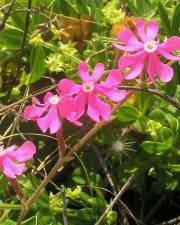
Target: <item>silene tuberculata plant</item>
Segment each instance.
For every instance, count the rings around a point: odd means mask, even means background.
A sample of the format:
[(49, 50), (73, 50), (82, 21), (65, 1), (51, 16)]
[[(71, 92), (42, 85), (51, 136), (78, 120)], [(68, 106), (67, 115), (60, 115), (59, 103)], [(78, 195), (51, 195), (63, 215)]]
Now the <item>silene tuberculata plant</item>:
[[(24, 192), (20, 182), (18, 182), (19, 176), (23, 175), (25, 168), (25, 162), (33, 159), (38, 149), (32, 142), (27, 140), (19, 148), (15, 143), (10, 146), (5, 146), (1, 142), (0, 153), (0, 169), (4, 176), (6, 176), (20, 199), (22, 204), (21, 211), (17, 223), (20, 225), (33, 205), (59, 169), (74, 158), (74, 156), (78, 151), (101, 127), (110, 123), (116, 118), (116, 111), (121, 110), (121, 106), (133, 96), (133, 91), (141, 89), (148, 93), (148, 85), (155, 86), (157, 82), (161, 82), (165, 83), (170, 82), (173, 77), (173, 69), (171, 66), (172, 62), (180, 60), (180, 56), (176, 55), (176, 51), (180, 50), (180, 38), (177, 36), (172, 36), (162, 41), (158, 34), (159, 28), (158, 23), (152, 20), (147, 22), (140, 18), (135, 20), (135, 32), (129, 29), (124, 29), (117, 34), (117, 40), (112, 42), (112, 47), (121, 53), (114, 68), (107, 68), (107, 65), (97, 62), (93, 69), (85, 59), (79, 63), (77, 70), (78, 75), (73, 79), (68, 79), (64, 78), (59, 80), (54, 89), (45, 93), (42, 99), (36, 97), (32, 97), (32, 104), (25, 105), (23, 111), (23, 119), (28, 124), (30, 120), (35, 123), (43, 135), (51, 135), (57, 139), (58, 151), (58, 160), (47, 175), (28, 198)], [(66, 146), (64, 138), (64, 128), (68, 122), (82, 130), (86, 122), (84, 119), (87, 115), (94, 124), (93, 128), (88, 131), (83, 138), (79, 140), (73, 147)], [(123, 152), (124, 145), (128, 149), (130, 145), (123, 143), (123, 137), (113, 143), (112, 148), (115, 153), (119, 151)], [(158, 92), (154, 92), (151, 88), (150, 94), (154, 94), (159, 96), (170, 102), (176, 108), (180, 109), (180, 103), (168, 96)], [(138, 85), (129, 87), (122, 85), (127, 82), (133, 82), (135, 78)], [(28, 165), (32, 165), (27, 163), (26, 170), (28, 170)], [(89, 158), (91, 158), (91, 152), (89, 152)]]

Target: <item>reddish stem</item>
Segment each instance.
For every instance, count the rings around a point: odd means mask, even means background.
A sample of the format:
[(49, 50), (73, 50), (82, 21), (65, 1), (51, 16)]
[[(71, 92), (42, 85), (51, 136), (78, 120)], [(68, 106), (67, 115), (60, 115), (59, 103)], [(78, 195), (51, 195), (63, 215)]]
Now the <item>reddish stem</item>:
[(59, 152), (59, 157), (62, 157), (65, 153), (65, 145), (63, 131), (61, 127), (57, 132), (56, 135), (58, 144)]
[(26, 198), (25, 197), (25, 196), (17, 180), (15, 179), (8, 178), (13, 188), (21, 200)]

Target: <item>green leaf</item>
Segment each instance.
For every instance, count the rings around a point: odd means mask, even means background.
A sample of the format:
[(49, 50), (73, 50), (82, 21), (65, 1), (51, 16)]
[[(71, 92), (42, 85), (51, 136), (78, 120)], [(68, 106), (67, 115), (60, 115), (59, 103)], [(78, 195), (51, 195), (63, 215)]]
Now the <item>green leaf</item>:
[[(136, 6), (138, 11), (142, 13), (143, 16), (144, 13), (144, 2), (145, 4), (144, 0), (136, 0)], [(132, 4), (132, 3), (131, 2), (131, 4)]]
[(171, 165), (170, 166), (170, 170), (172, 170), (174, 172), (180, 172), (180, 164), (173, 164)]
[(177, 5), (174, 12), (172, 22), (172, 35), (176, 35), (179, 36), (180, 34), (180, 18), (179, 20), (180, 12), (180, 3), (178, 4)]
[(3, 193), (6, 188), (7, 188), (8, 182), (7, 178), (2, 174), (0, 174), (0, 194), (2, 191)]
[(136, 108), (132, 106), (126, 105), (127, 106), (122, 106), (117, 113), (117, 120), (124, 122), (129, 122), (131, 123), (137, 120), (137, 119), (140, 115), (140, 113)]
[(160, 142), (148, 141), (144, 141), (141, 145), (142, 148), (146, 151), (152, 154), (160, 154), (164, 153), (167, 149), (167, 145), (164, 143)]
[(21, 30), (17, 29), (12, 26), (6, 26), (6, 29), (3, 29), (0, 34), (0, 41), (1, 39), (3, 43), (7, 45), (5, 46), (9, 49), (16, 50), (21, 48), (21, 43), (23, 35), (23, 32)]
[(179, 76), (180, 70), (180, 68), (178, 62), (174, 63), (172, 67), (173, 67), (174, 72), (173, 79), (169, 82), (167, 83), (164, 89), (166, 93), (172, 97), (174, 97), (175, 94), (177, 89), (177, 86), (180, 80)]
[(45, 59), (46, 57), (43, 49), (42, 46), (33, 46), (31, 52), (30, 60), (31, 76), (31, 83), (33, 83), (40, 79), (44, 74), (46, 69), (45, 68)]
[(166, 118), (165, 119), (165, 114), (162, 110), (158, 109), (154, 109), (149, 115), (149, 118), (158, 122), (164, 122)]
[(105, 200), (97, 197), (91, 197), (93, 198), (89, 198), (87, 204), (88, 204), (93, 208), (97, 210), (97, 212), (101, 213), (107, 206), (107, 204)]
[(140, 92), (138, 96), (139, 96), (139, 108), (140, 112), (144, 112), (142, 113), (147, 112), (145, 111), (149, 108), (150, 102), (150, 95), (146, 93), (142, 92)]
[(168, 128), (166, 127), (162, 127), (164, 128), (161, 128), (160, 132), (159, 136), (160, 134), (161, 141), (165, 143), (167, 146), (168, 147), (169, 147), (173, 144), (174, 140), (174, 135), (172, 131)]
[(106, 218), (107, 222), (108, 225), (116, 224), (118, 214), (117, 216), (117, 212), (113, 211), (111, 211), (107, 214)]
[(167, 36), (171, 35), (171, 28), (170, 21), (168, 17), (168, 15), (162, 3), (159, 1), (158, 4), (158, 10), (161, 21), (162, 24), (165, 32)]
[(73, 171), (72, 176), (72, 180), (78, 184), (79, 184), (83, 185), (87, 183), (87, 179), (85, 179), (80, 168), (77, 168)]
[(133, 14), (135, 15), (133, 16), (138, 16), (139, 15), (139, 11), (138, 10), (132, 1), (128, 0), (127, 1), (126, 0), (128, 7), (132, 13)]
[(177, 119), (173, 116), (168, 114), (167, 116), (166, 114), (166, 118), (170, 125), (170, 127), (174, 134), (176, 135), (179, 129), (179, 120)]
[(16, 225), (16, 222), (15, 222), (11, 220), (7, 219), (7, 220), (3, 222), (3, 225)]

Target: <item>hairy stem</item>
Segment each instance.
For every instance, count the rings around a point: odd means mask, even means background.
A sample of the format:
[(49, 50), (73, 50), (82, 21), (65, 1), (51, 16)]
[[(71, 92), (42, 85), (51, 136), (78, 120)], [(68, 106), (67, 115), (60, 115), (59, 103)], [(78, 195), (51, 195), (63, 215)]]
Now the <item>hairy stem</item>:
[(58, 150), (59, 154), (59, 158), (61, 158), (65, 153), (65, 145), (63, 131), (62, 127), (57, 131), (56, 135), (58, 144), (58, 146), (59, 152)]
[(17, 194), (21, 200), (25, 199), (25, 196), (17, 180), (15, 179), (8, 178), (10, 179), (9, 180), (14, 190)]

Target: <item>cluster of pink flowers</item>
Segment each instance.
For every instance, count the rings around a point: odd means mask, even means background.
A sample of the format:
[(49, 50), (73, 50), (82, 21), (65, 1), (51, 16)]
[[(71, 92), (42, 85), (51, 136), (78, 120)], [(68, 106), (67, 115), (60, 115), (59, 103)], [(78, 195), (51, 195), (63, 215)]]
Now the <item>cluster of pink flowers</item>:
[(130, 80), (135, 78), (139, 76), (143, 72), (148, 72), (150, 80), (155, 84), (155, 77), (159, 76), (160, 80), (164, 82), (168, 82), (172, 79), (173, 75), (173, 69), (166, 64), (161, 62), (158, 55), (162, 56), (169, 60), (175, 61), (176, 60), (180, 60), (180, 56), (175, 56), (171, 54), (172, 52), (180, 49), (180, 37), (173, 36), (161, 43), (157, 38), (159, 27), (157, 23), (153, 21), (151, 21), (145, 26), (144, 22), (141, 18), (136, 21), (136, 26), (139, 37), (136, 37), (130, 29), (126, 29), (121, 32), (117, 35), (118, 40), (122, 42), (125, 45), (114, 44), (115, 47), (123, 51), (128, 52), (134, 52), (134, 54), (127, 55), (120, 58), (118, 63), (118, 67), (121, 73), (128, 68), (129, 70), (125, 75), (125, 79)]
[[(162, 56), (169, 60), (179, 60), (180, 56), (171, 55), (173, 51), (180, 49), (180, 38), (175, 36), (171, 37), (161, 44), (157, 37), (159, 27), (157, 23), (151, 20), (146, 26), (141, 18), (136, 21), (138, 36), (137, 38), (130, 29), (125, 29), (117, 35), (118, 40), (122, 43), (121, 45), (116, 43), (112, 44), (117, 48), (128, 53), (120, 58), (118, 62), (118, 68), (110, 70), (106, 78), (99, 82), (101, 78), (104, 78), (104, 65), (101, 63), (96, 64), (92, 73), (90, 74), (87, 63), (81, 62), (78, 68), (78, 73), (82, 82), (80, 85), (68, 79), (61, 79), (57, 86), (56, 95), (49, 92), (46, 93), (42, 102), (38, 98), (34, 97), (32, 100), (32, 105), (26, 107), (24, 111), (24, 118), (26, 121), (31, 120), (36, 121), (43, 134), (49, 130), (51, 134), (57, 133), (61, 128), (63, 118), (78, 126), (83, 125), (79, 120), (85, 113), (94, 121), (98, 123), (101, 119), (108, 120), (112, 112), (111, 107), (111, 101), (116, 102), (120, 102), (126, 98), (126, 91), (119, 90), (118, 86), (122, 83), (123, 79), (130, 80), (135, 78), (142, 74), (149, 75), (150, 81), (155, 82), (155, 77), (159, 75), (160, 81), (167, 82), (171, 80), (174, 72), (170, 66), (160, 61), (159, 57)], [(3, 151), (3, 147), (0, 147), (0, 170), (8, 177), (13, 179), (22, 174), (25, 166), (24, 162), (31, 159), (36, 151), (36, 148), (33, 143), (27, 141), (18, 149), (14, 145)]]
[(24, 118), (27, 120), (35, 120), (42, 132), (46, 132), (49, 128), (51, 134), (56, 133), (61, 127), (61, 120), (64, 118), (75, 124), (81, 126), (82, 124), (77, 120), (84, 114), (87, 108), (87, 114), (90, 118), (96, 122), (100, 122), (101, 116), (104, 120), (108, 120), (111, 113), (111, 108), (109, 104), (104, 101), (100, 99), (99, 95), (104, 96), (109, 99), (115, 102), (118, 102), (122, 100), (126, 97), (126, 91), (118, 90), (117, 86), (122, 82), (123, 78), (118, 70), (111, 70), (105, 81), (101, 83), (97, 83), (104, 73), (104, 65), (100, 63), (96, 65), (91, 76), (88, 70), (88, 65), (83, 62), (79, 64), (78, 72), (80, 77), (82, 81), (82, 84), (77, 84), (70, 80), (66, 79), (62, 79), (58, 84), (56, 96), (49, 92), (45, 95), (43, 103), (40, 103), (37, 98), (33, 98), (33, 106), (27, 106), (24, 111)]

